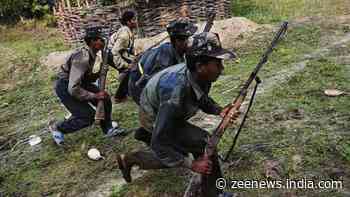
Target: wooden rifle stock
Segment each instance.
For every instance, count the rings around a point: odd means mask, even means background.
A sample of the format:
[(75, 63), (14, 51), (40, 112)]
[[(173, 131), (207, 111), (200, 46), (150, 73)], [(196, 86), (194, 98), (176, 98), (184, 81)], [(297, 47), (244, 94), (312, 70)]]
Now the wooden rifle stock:
[[(99, 89), (100, 91), (104, 91), (105, 89), (107, 74), (109, 69), (108, 63), (107, 65), (108, 55), (108, 47), (109, 37), (107, 37), (104, 48), (102, 52), (102, 61), (100, 67), (100, 75), (98, 83), (99, 83)], [(105, 118), (104, 100), (98, 100), (95, 116), (95, 124), (101, 124), (101, 120), (102, 122)]]

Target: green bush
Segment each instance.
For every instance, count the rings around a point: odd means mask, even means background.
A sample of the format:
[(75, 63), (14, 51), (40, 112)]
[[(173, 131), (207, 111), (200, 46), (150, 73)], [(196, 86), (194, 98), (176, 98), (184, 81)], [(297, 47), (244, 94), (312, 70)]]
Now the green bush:
[(38, 18), (40, 19), (47, 15), (51, 14), (50, 7), (51, 6), (53, 6), (52, 1), (48, 0), (1, 0), (0, 3), (0, 23), (16, 23), (20, 18), (25, 19)]

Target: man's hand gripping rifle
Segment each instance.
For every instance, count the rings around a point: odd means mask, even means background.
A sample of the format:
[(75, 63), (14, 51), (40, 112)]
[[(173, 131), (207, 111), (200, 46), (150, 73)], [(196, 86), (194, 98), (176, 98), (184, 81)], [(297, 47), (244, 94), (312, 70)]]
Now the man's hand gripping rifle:
[(255, 79), (259, 84), (260, 80), (258, 77), (258, 73), (262, 67), (267, 61), (269, 56), (272, 52), (275, 47), (282, 37), (286, 32), (288, 26), (288, 22), (284, 22), (275, 36), (270, 45), (264, 53), (258, 64), (256, 66), (252, 73), (250, 75), (248, 79), (243, 85), (242, 89), (240, 90), (239, 95), (235, 98), (231, 104), (229, 109), (219, 125), (210, 138), (208, 142), (207, 146), (205, 150), (206, 154), (208, 154), (209, 157), (212, 156), (225, 130), (230, 124), (232, 118), (235, 114), (239, 112), (239, 110), (247, 95), (249, 87)]

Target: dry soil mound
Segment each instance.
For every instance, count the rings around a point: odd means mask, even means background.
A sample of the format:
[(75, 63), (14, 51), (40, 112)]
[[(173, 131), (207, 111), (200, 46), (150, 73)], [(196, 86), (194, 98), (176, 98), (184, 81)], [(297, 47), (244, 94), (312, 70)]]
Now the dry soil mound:
[[(237, 47), (238, 41), (241, 37), (241, 35), (253, 32), (259, 27), (259, 25), (245, 18), (241, 17), (233, 17), (225, 20), (215, 21), (211, 31), (219, 34), (222, 43), (225, 48), (233, 48)], [(72, 51), (67, 51), (65, 52), (56, 52), (50, 53), (47, 57), (43, 58), (41, 62), (45, 65), (54, 70), (64, 63), (66, 58)], [(137, 54), (143, 51), (161, 40), (166, 37), (168, 33), (164, 32), (156, 36), (145, 38), (140, 39), (136, 39), (135, 44), (135, 50)], [(205, 23), (197, 24), (198, 28), (198, 32), (202, 32), (205, 25)], [(165, 43), (168, 39), (164, 41)]]

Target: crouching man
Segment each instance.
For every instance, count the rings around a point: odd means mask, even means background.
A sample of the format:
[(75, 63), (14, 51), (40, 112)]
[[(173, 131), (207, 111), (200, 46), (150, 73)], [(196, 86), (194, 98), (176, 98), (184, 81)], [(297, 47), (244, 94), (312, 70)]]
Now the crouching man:
[(102, 132), (108, 136), (113, 136), (121, 133), (125, 130), (117, 127), (112, 127), (111, 115), (112, 109), (112, 105), (110, 97), (107, 92), (98, 90), (100, 89), (94, 84), (99, 77), (99, 73), (92, 73), (96, 57), (96, 53), (104, 48), (104, 41), (99, 28), (95, 27), (93, 28), (87, 28), (84, 39), (86, 46), (77, 49), (70, 55), (65, 64), (61, 66), (55, 86), (55, 92), (64, 106), (67, 108), (72, 115), (69, 119), (52, 124), (49, 126), (54, 140), (57, 145), (62, 145), (64, 141), (64, 134), (75, 132), (91, 125), (94, 123), (95, 109), (91, 106), (96, 106), (99, 100), (103, 100), (105, 109), (105, 119), (101, 124)]
[[(131, 95), (134, 101), (139, 105), (140, 95), (148, 80), (154, 75), (164, 69), (177, 64), (181, 63), (185, 61), (185, 53), (187, 49), (188, 42), (188, 38), (193, 35), (197, 31), (197, 27), (192, 24), (189, 20), (184, 18), (181, 18), (174, 21), (170, 22), (167, 28), (168, 33), (170, 38), (170, 42), (162, 44), (158, 47), (151, 50), (145, 52), (138, 63), (136, 68), (132, 69), (130, 73), (129, 86), (129, 95)], [(151, 138), (150, 132), (147, 131), (141, 127), (135, 131), (135, 139), (145, 142), (148, 146), (150, 144)]]
[[(179, 64), (168, 68), (158, 73), (151, 78), (142, 92), (140, 102), (140, 121), (143, 128), (152, 133), (151, 142), (151, 150), (142, 150), (118, 156), (118, 164), (124, 178), (127, 182), (131, 182), (131, 178), (130, 171), (133, 165), (137, 165), (142, 169), (155, 169), (181, 167), (187, 168), (195, 172), (207, 175), (207, 178), (209, 187), (200, 188), (207, 197), (230, 196), (215, 187), (216, 180), (222, 176), (217, 155), (211, 158), (206, 157), (202, 157), (204, 153), (206, 142), (209, 136), (208, 132), (203, 129), (189, 123), (186, 120), (195, 115), (198, 109), (209, 114), (221, 115), (225, 114), (228, 108), (222, 108), (212, 99), (208, 95), (212, 83), (217, 80), (224, 68), (222, 60), (227, 59), (231, 59), (235, 57), (233, 53), (222, 48), (218, 35), (213, 33), (203, 33), (195, 35), (191, 41), (189, 50), (186, 54), (186, 63)], [(193, 161), (189, 156), (191, 152), (195, 159)]]
[(120, 83), (118, 88), (115, 93), (114, 98), (115, 102), (118, 103), (124, 102), (127, 98), (128, 94), (128, 88), (129, 72), (131, 65), (135, 58), (134, 53), (134, 41), (135, 37), (133, 32), (137, 27), (136, 16), (135, 12), (131, 11), (127, 11), (122, 14), (120, 21), (122, 25), (120, 29), (112, 35), (110, 39), (109, 48), (111, 49), (111, 53), (109, 59), (109, 64), (113, 67), (117, 69), (119, 73), (119, 79), (118, 79)]

